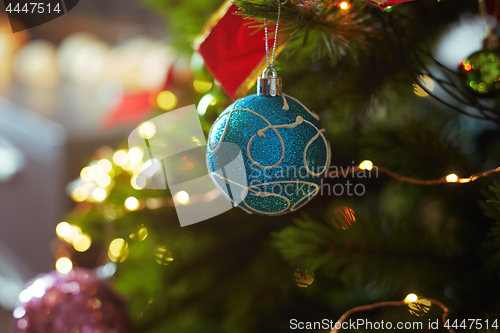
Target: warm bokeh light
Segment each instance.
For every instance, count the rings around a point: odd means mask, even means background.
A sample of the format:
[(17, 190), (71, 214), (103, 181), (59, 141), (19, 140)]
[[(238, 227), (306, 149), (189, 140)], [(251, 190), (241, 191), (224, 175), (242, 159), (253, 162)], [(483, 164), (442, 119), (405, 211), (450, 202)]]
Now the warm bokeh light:
[(404, 300), (405, 303), (408, 304), (412, 303), (418, 300), (418, 296), (416, 294), (412, 293), (411, 293), (407, 295)]
[(71, 192), (71, 198), (76, 202), (81, 202), (85, 201), (88, 197), (88, 192), (83, 188), (79, 186), (76, 186)]
[(420, 85), (418, 83), (414, 83), (413, 88), (414, 88), (414, 92), (417, 96), (422, 97), (427, 97), (428, 93), (420, 86), (423, 86), (429, 91), (434, 91), (435, 84), (433, 79), (426, 75), (421, 75), (418, 79)]
[(339, 6), (342, 10), (348, 10), (351, 6), (351, 4), (347, 1), (342, 1)]
[(470, 60), (464, 60), (462, 63), (463, 67), (465, 71), (470, 71), (472, 69), (472, 65), (470, 64)]
[(431, 308), (432, 304), (429, 300), (422, 298), (420, 298), (415, 301), (411, 303), (408, 303), (409, 311), (411, 314), (419, 317), (423, 316), (427, 313), (428, 313)]
[(189, 194), (185, 191), (178, 191), (174, 196), (174, 201), (183, 205), (187, 205), (189, 203), (190, 199), (190, 198)]
[(334, 209), (332, 221), (335, 227), (339, 229), (345, 230), (351, 227), (354, 223), (356, 219), (355, 218), (355, 214), (353, 210), (350, 208), (345, 206), (343, 207), (338, 207)]
[(446, 176), (446, 181), (450, 183), (458, 182), (458, 178), (459, 179), (457, 175), (453, 173)]
[(72, 261), (70, 259), (66, 257), (62, 257), (57, 260), (55, 266), (56, 270), (60, 273), (65, 274), (69, 273), (72, 269), (73, 267)]
[(105, 173), (109, 173), (112, 169), (112, 163), (107, 159), (100, 159), (97, 164)]
[(130, 171), (133, 169), (134, 165), (129, 161), (127, 161), (127, 163), (121, 166), (123, 170)]
[(100, 187), (97, 187), (93, 190), (92, 195), (93, 199), (98, 202), (101, 202), (105, 200), (107, 196), (107, 192), (104, 188)]
[(156, 249), (155, 254), (155, 258), (158, 264), (163, 265), (169, 265), (174, 259), (170, 250), (165, 246), (158, 246)]
[(128, 157), (131, 162), (132, 163), (136, 163), (142, 160), (144, 154), (141, 148), (137, 147), (134, 147), (130, 149), (128, 153)]
[(99, 176), (95, 181), (97, 185), (104, 188), (110, 185), (111, 181), (111, 177), (107, 174), (103, 174)]
[(121, 149), (117, 151), (116, 151), (113, 156), (113, 161), (116, 165), (121, 166), (122, 166), (126, 165), (129, 161), (129, 159), (127, 151), (125, 149)]
[(146, 201), (146, 207), (149, 209), (155, 209), (159, 208), (163, 206), (163, 200), (158, 198), (148, 198)]
[(146, 121), (139, 126), (139, 133), (143, 139), (151, 139), (156, 133), (156, 127), (154, 123), (147, 121)]
[(210, 94), (206, 94), (206, 95), (202, 97), (198, 104), (197, 111), (199, 115), (204, 115), (210, 105), (214, 105), (217, 103), (217, 99), (212, 95)]
[(94, 180), (96, 175), (95, 171), (90, 167), (86, 167), (81, 170), (80, 176), (82, 179), (83, 180), (87, 182), (90, 182)]
[(131, 186), (136, 190), (143, 190), (146, 184), (146, 180), (143, 176), (139, 175), (138, 175), (131, 177)]
[(297, 286), (300, 287), (307, 287), (311, 285), (314, 281), (315, 277), (314, 273), (306, 270), (302, 268), (298, 268), (294, 273), (294, 280)]
[(131, 211), (135, 211), (139, 208), (140, 204), (137, 198), (133, 197), (128, 197), (125, 201), (124, 205), (127, 210)]
[(170, 91), (163, 91), (158, 94), (157, 101), (158, 106), (162, 109), (168, 111), (174, 109), (177, 104), (177, 98), (175, 94)]
[(79, 252), (83, 252), (87, 251), (90, 247), (92, 243), (91, 236), (85, 233), (76, 237), (73, 242), (73, 246), (75, 250)]
[(128, 250), (128, 243), (122, 238), (118, 238), (113, 240), (110, 244), (108, 252), (108, 255), (111, 260), (115, 262), (121, 262), (125, 260), (128, 255), (129, 251)]
[(198, 80), (196, 80), (198, 79), (194, 80), (193, 85), (194, 89), (199, 93), (205, 93), (209, 91), (213, 86), (213, 83), (208, 81)]
[[(79, 236), (82, 234), (82, 231), (80, 227), (73, 225), (69, 225), (69, 232), (68, 234), (67, 230), (64, 230), (65, 234), (65, 236), (61, 236), (66, 242), (71, 243)], [(66, 228), (67, 227), (63, 226), (64, 229), (66, 229)]]
[(372, 170), (373, 166), (373, 163), (369, 160), (365, 160), (360, 163), (359, 168), (362, 170), (368, 170), (368, 171)]
[(142, 224), (137, 226), (136, 226), (129, 235), (130, 239), (135, 240), (142, 241), (146, 239), (148, 235), (148, 229)]
[(56, 233), (59, 237), (64, 238), (69, 236), (71, 232), (71, 227), (69, 223), (65, 222), (60, 222), (56, 227)]

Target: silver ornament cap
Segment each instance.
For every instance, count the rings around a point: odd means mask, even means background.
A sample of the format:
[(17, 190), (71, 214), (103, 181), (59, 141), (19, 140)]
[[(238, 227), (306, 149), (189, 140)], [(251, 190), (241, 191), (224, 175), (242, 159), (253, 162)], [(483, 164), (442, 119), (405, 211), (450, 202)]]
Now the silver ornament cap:
[(257, 95), (262, 96), (266, 96), (270, 97), (281, 96), (282, 94), (282, 81), (280, 77), (278, 77), (277, 70), (273, 67), (268, 67), (263, 70), (262, 76), (258, 77), (257, 82)]

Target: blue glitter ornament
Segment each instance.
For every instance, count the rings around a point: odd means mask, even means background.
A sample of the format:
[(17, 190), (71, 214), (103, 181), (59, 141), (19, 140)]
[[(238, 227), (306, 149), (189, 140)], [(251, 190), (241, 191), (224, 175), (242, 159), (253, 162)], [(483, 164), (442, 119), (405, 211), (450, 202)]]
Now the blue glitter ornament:
[[(221, 193), (236, 206), (250, 213), (265, 215), (280, 215), (295, 211), (303, 206), (319, 192), (321, 181), (329, 168), (330, 156), (329, 144), (318, 116), (292, 97), (281, 93), (281, 80), (277, 76), (274, 68), (268, 68), (258, 80), (258, 93), (238, 100), (223, 111), (213, 125), (209, 134), (207, 146), (207, 167), (212, 180)], [(267, 75), (269, 70), (274, 74), (271, 78)]]

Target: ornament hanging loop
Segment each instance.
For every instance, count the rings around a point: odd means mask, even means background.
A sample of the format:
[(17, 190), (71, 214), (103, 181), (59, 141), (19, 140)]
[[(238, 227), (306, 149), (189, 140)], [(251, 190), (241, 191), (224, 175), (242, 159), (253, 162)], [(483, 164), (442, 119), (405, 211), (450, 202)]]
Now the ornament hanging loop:
[[(262, 76), (258, 77), (257, 82), (257, 95), (273, 97), (282, 95), (282, 81), (277, 72), (275, 68), (270, 66), (265, 68), (262, 74)], [(271, 74), (271, 77), (268, 75)]]

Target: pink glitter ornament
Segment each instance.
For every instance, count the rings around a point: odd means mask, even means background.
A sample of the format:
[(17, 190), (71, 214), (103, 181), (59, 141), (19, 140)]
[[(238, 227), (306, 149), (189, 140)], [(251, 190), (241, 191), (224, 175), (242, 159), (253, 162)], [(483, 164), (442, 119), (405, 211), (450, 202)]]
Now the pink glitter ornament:
[(67, 274), (62, 274), (55, 271), (46, 274), (42, 274), (26, 284), (26, 289), (19, 295), (19, 303), (13, 313), (12, 333), (67, 333), (71, 332), (88, 333), (127, 333), (131, 332), (129, 320), (124, 302), (113, 290), (109, 283), (99, 278), (90, 270), (76, 268)]

